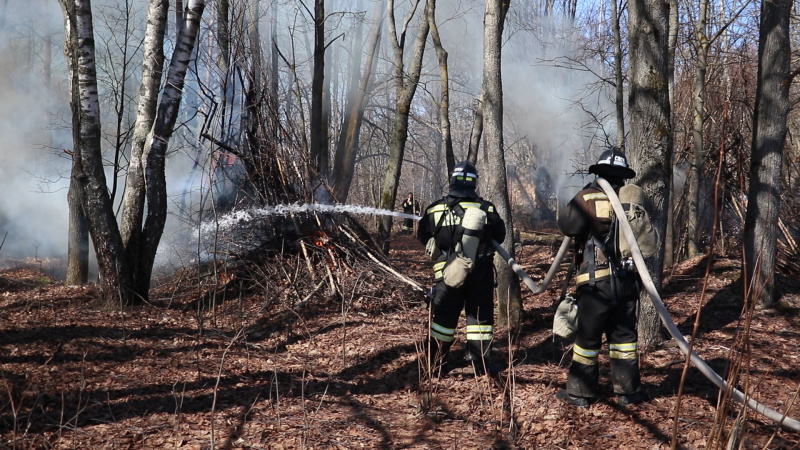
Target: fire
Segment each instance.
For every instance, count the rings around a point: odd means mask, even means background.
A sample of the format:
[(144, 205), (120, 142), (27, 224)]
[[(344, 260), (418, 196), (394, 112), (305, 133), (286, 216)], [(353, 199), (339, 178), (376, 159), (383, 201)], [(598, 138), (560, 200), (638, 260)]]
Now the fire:
[(323, 247), (330, 242), (330, 238), (325, 232), (321, 231), (316, 231), (312, 233), (312, 237), (314, 244), (318, 247)]

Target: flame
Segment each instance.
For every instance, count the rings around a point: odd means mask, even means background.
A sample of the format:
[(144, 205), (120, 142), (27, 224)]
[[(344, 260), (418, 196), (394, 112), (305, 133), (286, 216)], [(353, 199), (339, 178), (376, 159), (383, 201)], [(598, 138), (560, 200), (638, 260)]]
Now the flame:
[(325, 232), (321, 231), (316, 231), (312, 233), (313, 243), (318, 247), (324, 247), (331, 239)]

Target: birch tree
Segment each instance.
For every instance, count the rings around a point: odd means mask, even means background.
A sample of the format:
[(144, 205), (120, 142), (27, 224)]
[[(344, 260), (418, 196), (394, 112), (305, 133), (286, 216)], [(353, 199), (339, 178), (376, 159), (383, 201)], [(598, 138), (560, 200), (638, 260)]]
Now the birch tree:
[(60, 0), (65, 16), (66, 36), (75, 35), (74, 47), (67, 42), (65, 52), (72, 77), (78, 83), (73, 95), (74, 160), (71, 182), (76, 184), (81, 204), (86, 214), (88, 226), (97, 257), (104, 301), (109, 305), (130, 304), (147, 299), (156, 251), (165, 225), (167, 210), (165, 167), (167, 145), (172, 134), (181, 99), (183, 84), (205, 4), (203, 0), (189, 0), (160, 101), (158, 97), (164, 58), (163, 47), (169, 0), (150, 0), (144, 46), (143, 73), (134, 139), (121, 224), (117, 223), (105, 176), (100, 141), (100, 124), (91, 0)]

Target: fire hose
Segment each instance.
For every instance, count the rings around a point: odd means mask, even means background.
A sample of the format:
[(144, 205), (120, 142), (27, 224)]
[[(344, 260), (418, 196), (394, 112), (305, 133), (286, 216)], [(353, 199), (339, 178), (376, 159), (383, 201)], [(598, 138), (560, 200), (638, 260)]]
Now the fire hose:
[[(601, 178), (597, 178), (598, 183), (609, 198), (625, 237), (630, 244), (632, 255), (638, 272), (645, 288), (662, 322), (678, 345), (681, 351), (685, 355), (689, 352), (690, 346), (675, 324), (665, 306), (646, 267), (644, 259), (622, 205), (616, 193), (608, 182)], [(500, 256), (504, 258), (514, 272), (518, 275), (534, 294), (543, 292), (557, 271), (572, 239), (565, 237), (551, 267), (542, 283), (538, 285), (527, 275), (519, 264), (495, 241), (494, 246)], [(737, 389), (732, 388), (733, 398), (737, 403), (742, 404), (788, 429), (795, 431), (800, 431), (800, 422), (768, 407), (753, 399)], [(693, 349), (689, 360), (698, 368), (702, 374), (720, 389), (728, 388), (728, 383), (707, 364)]]

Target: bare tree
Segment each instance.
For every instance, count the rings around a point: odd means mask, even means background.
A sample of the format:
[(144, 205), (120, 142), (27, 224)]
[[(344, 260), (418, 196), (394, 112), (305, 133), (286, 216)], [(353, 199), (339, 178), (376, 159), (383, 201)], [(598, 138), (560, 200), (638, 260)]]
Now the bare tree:
[[(394, 79), (396, 95), (395, 110), (391, 133), (388, 164), (380, 196), (380, 207), (386, 209), (394, 209), (396, 197), (408, 133), (408, 127), (411, 103), (414, 97), (419, 82), (427, 36), (430, 28), (427, 9), (434, 6), (429, 2), (425, 2), (426, 12), (422, 13), (414, 45), (412, 58), (408, 72), (405, 71), (404, 58), (405, 41), (408, 30), (408, 26), (419, 5), (419, 0), (415, 0), (409, 13), (404, 22), (399, 36), (396, 29), (395, 10), (395, 0), (388, 0), (389, 25), (394, 56)], [(382, 216), (378, 224), (379, 239), (384, 251), (388, 252), (392, 220), (391, 216)]]
[[(503, 246), (510, 256), (515, 257), (514, 238), (514, 230), (508, 191), (503, 133), (503, 97), (501, 67), (502, 34), (506, 16), (510, 4), (510, 0), (487, 0), (485, 4), (484, 25), (483, 76), (483, 110), (484, 164), (487, 169), (486, 197), (495, 203), (498, 209), (498, 213), (506, 223), (506, 236)], [(519, 279), (501, 257), (497, 256), (494, 261), (497, 274), (498, 323), (502, 325), (518, 326), (521, 318), (522, 305)]]
[(199, 27), (200, 19), (205, 5), (203, 0), (189, 0), (186, 18), (173, 56), (161, 100), (156, 102), (163, 64), (163, 44), (169, 0), (151, 0), (145, 38), (145, 63), (131, 160), (128, 187), (124, 200), (122, 223), (118, 227), (106, 181), (100, 143), (100, 125), (91, 2), (87, 0), (61, 0), (68, 37), (74, 32), (76, 48), (67, 43), (65, 50), (72, 76), (78, 87), (73, 96), (73, 118), (75, 142), (72, 183), (76, 183), (81, 204), (85, 212), (96, 253), (102, 282), (102, 294), (107, 305), (129, 304), (147, 298), (155, 255), (166, 222), (167, 199), (164, 167), (167, 147), (178, 112), (184, 79)]
[(620, 26), (620, 18), (622, 13), (618, 7), (617, 0), (612, 0), (612, 14), (614, 41), (614, 55), (615, 97), (615, 105), (617, 128), (616, 144), (624, 153), (625, 145), (624, 87), (623, 82), (622, 60), (623, 56), (622, 51), (622, 42)]
[[(345, 108), (342, 130), (338, 140), (334, 160), (334, 195), (339, 202), (346, 202), (353, 179), (358, 148), (360, 132), (364, 116), (364, 109), (369, 96), (373, 76), (377, 62), (377, 54), (380, 42), (383, 18), (386, 2), (381, 0), (381, 7), (376, 9), (373, 27), (367, 47), (368, 58), (365, 64), (363, 74), (360, 73), (361, 52), (354, 46), (351, 50), (351, 80), (350, 91), (347, 96), (347, 104)], [(360, 24), (356, 36), (360, 36)], [(354, 40), (354, 44), (360, 43), (360, 40)]]
[(325, 13), (324, 0), (315, 0), (314, 21), (313, 75), (312, 80), (310, 127), (310, 147), (312, 171), (323, 177), (328, 173), (328, 128), (323, 125), (323, 96), (325, 61)]
[(789, 0), (766, 0), (761, 3), (761, 15), (759, 31), (758, 67), (750, 175), (744, 233), (745, 283), (748, 301), (756, 302), (761, 307), (771, 307), (775, 304), (774, 274), (777, 251), (778, 223), (781, 201), (781, 174), (789, 108), (790, 66), (791, 49), (789, 31), (789, 17), (793, 2)]
[[(668, 49), (668, 82), (670, 109), (670, 118), (673, 131), (675, 128), (675, 61), (678, 36), (679, 10), (679, 2), (676, 0), (669, 0), (669, 26)], [(668, 267), (672, 266), (674, 258), (674, 214), (675, 196), (671, 194), (669, 205), (667, 212), (667, 221), (665, 233), (664, 248), (664, 265)], [(674, 192), (674, 176), (670, 176), (670, 192)]]
[(449, 95), (448, 53), (443, 46), (436, 22), (435, 12), (436, 4), (436, 0), (428, 0), (432, 3), (432, 7), (428, 9), (428, 22), (430, 23), (432, 39), (439, 63), (439, 68), (441, 79), (441, 97), (439, 103), (439, 121), (441, 140), (444, 146), (446, 160), (449, 173), (454, 169), (455, 162), (451, 132), (451, 128), (449, 112), (450, 104)]
[[(70, 81), (71, 107), (73, 112), (72, 127), (74, 147), (71, 180), (68, 192), (69, 224), (66, 284), (72, 285), (86, 283), (88, 279), (89, 253), (89, 231), (87, 219), (81, 203), (80, 192), (80, 187), (77, 181), (81, 173), (80, 159), (82, 146), (80, 119), (80, 92), (78, 86), (78, 71), (74, 69), (77, 64), (78, 39), (75, 20), (65, 22), (65, 55), (67, 63), (70, 68)], [(71, 3), (62, 3), (67, 16), (76, 17), (75, 5)]]
[[(669, 18), (668, 3), (658, 0), (634, 0), (629, 3), (628, 28), (630, 60), (630, 94), (629, 98), (630, 138), (629, 152), (633, 168), (637, 171), (637, 184), (643, 188), (654, 210), (663, 212), (654, 215), (654, 225), (659, 231), (662, 238), (661, 248), (654, 258), (650, 272), (657, 287), (661, 286), (663, 261), (663, 239), (666, 227), (666, 210), (669, 206), (670, 190), (672, 143), (668, 81), (668, 28)], [(639, 341), (642, 348), (648, 348), (659, 340), (660, 321), (653, 305), (648, 301), (643, 301), (639, 321)]]

